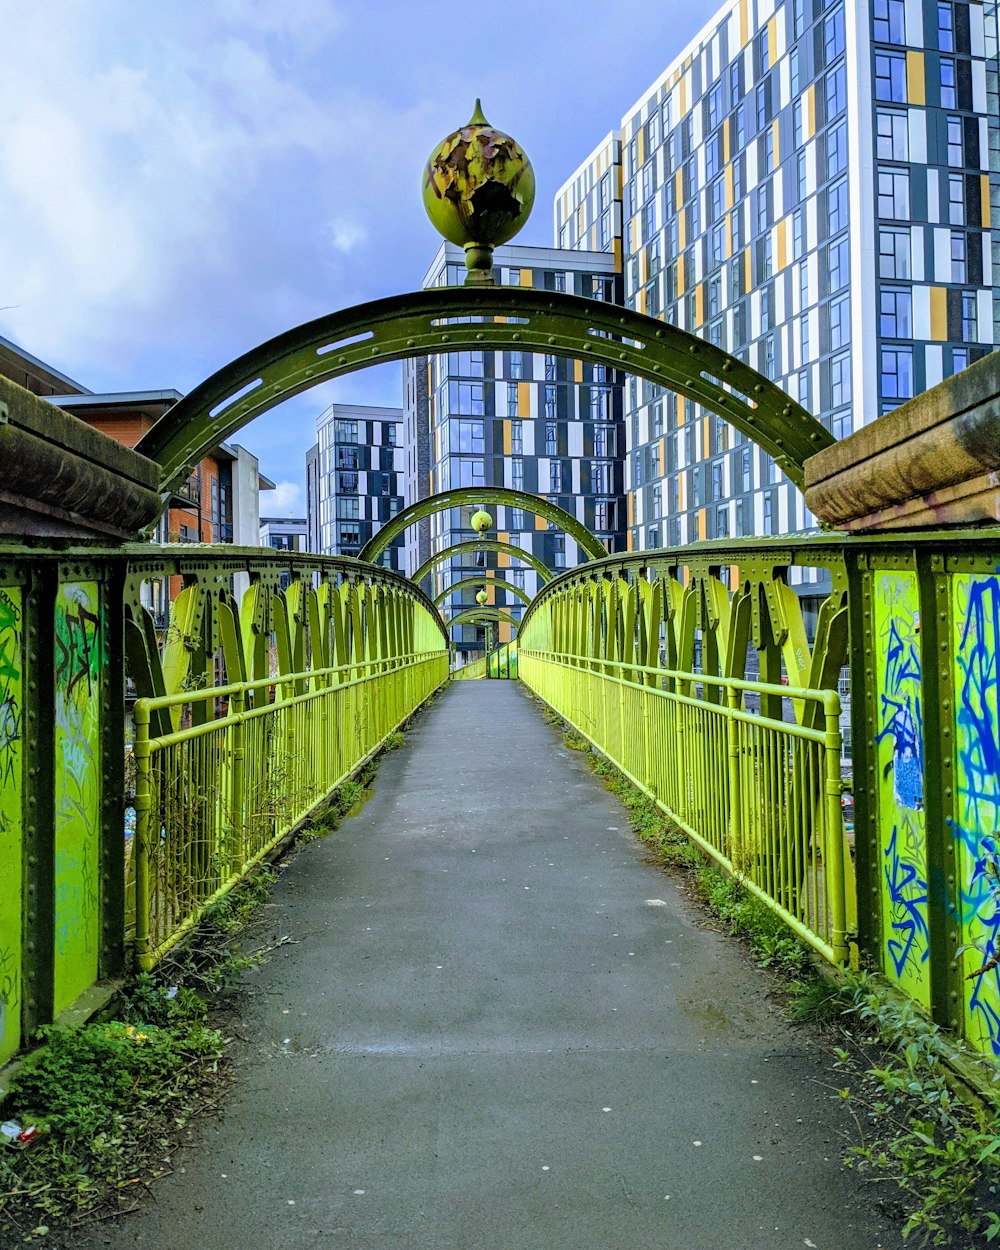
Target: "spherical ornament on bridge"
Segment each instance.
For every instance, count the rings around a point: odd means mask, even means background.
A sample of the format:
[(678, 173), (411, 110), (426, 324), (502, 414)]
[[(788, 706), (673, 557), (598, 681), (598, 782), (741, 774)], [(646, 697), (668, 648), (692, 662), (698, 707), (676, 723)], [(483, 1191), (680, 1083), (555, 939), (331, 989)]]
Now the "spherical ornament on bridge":
[(532, 208), (535, 192), (534, 172), (528, 157), (512, 137), (488, 124), (477, 98), (473, 115), (467, 124), (445, 138), (432, 153), (426, 165), (422, 189), (424, 206), (434, 226), (446, 239), (466, 249), (467, 283), (492, 284), (492, 248), (511, 239), (522, 227)]
[(476, 595), (476, 602), (481, 606), (486, 604), (488, 599), (487, 593), (485, 589), (481, 589)]
[(493, 524), (493, 520), (489, 513), (481, 509), (472, 515), (470, 524), (474, 531), (481, 536), (486, 531), (491, 528)]

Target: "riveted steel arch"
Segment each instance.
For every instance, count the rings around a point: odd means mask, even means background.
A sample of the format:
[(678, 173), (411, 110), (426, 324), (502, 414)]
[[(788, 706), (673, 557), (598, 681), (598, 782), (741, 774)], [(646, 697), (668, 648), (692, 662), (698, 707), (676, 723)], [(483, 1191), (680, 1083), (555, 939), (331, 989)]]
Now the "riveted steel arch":
[(278, 403), (313, 386), (373, 364), (457, 350), (503, 348), (543, 352), (588, 360), (630, 373), (677, 392), (721, 416), (766, 450), (796, 486), (802, 487), (804, 459), (835, 441), (825, 428), (773, 382), (718, 347), (676, 327), (619, 306), (560, 293), (519, 288), (470, 286), (441, 288), (386, 298), (333, 313), (288, 331), (251, 350), (206, 379), (169, 410), (141, 439), (136, 450), (161, 464), (161, 495), (181, 486), (193, 465), (217, 444)]
[(485, 620), (511, 623), (516, 632), (520, 627), (520, 623), (506, 609), (491, 607), (476, 607), (464, 610), (446, 622), (445, 627), (449, 630), (454, 626), (474, 623)]
[(552, 579), (553, 573), (541, 560), (532, 553), (507, 542), (481, 539), (457, 543), (433, 555), (413, 574), (412, 581), (418, 584), (425, 578), (436, 565), (448, 559), (461, 557), (481, 552), (503, 553), (528, 563), (538, 575), (543, 584)]
[(412, 524), (440, 512), (461, 507), (505, 506), (529, 512), (557, 525), (575, 541), (587, 559), (602, 559), (608, 554), (607, 549), (578, 519), (548, 499), (514, 489), (498, 487), (468, 487), (442, 492), (417, 501), (399, 513), (379, 529), (360, 550), (357, 559), (374, 563), (385, 549)]
[(531, 603), (531, 597), (525, 591), (502, 578), (467, 577), (453, 583), (436, 595), (432, 601), (439, 607), (449, 595), (463, 588), (482, 587), (491, 585), (497, 590), (508, 591), (521, 599), (526, 605)]

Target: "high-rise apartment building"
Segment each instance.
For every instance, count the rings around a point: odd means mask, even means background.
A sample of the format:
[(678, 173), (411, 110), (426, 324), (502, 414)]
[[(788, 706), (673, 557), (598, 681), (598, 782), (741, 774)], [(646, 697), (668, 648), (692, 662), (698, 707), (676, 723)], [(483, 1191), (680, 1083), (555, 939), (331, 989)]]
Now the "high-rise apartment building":
[[(841, 437), (991, 351), (996, 338), (992, 292), (997, 231), (991, 241), (990, 143), (1000, 156), (996, 127), (996, 5), (940, 0), (735, 0), (719, 12), (627, 113), (618, 136), (609, 136), (560, 189), (555, 200), (556, 240), (562, 247), (621, 251), (626, 305), (684, 328), (732, 352), (775, 381)], [(802, 498), (762, 451), (722, 420), (677, 396), (629, 378), (624, 398), (630, 548), (641, 549), (716, 537), (789, 532), (812, 524)]]
[[(464, 486), (503, 486), (546, 497), (580, 520), (613, 551), (623, 549), (625, 524), (622, 471), (621, 375), (600, 365), (531, 352), (487, 350), (444, 354), (410, 362), (403, 371), (409, 427), (417, 444), (406, 449), (412, 465), (408, 472), (414, 498)], [(500, 284), (561, 291), (604, 300), (620, 300), (620, 283), (613, 255), (511, 245), (495, 250), (495, 280)], [(432, 594), (464, 579), (477, 579), (486, 586), (489, 604), (505, 608), (519, 620), (524, 602), (512, 592), (495, 588), (488, 570), (504, 570), (500, 577), (532, 596), (537, 588), (538, 573), (507, 553), (452, 559), (434, 568)], [(494, 508), (494, 527), (488, 536), (530, 553), (552, 569), (575, 565), (581, 557), (572, 538), (524, 509)], [(469, 509), (450, 509), (431, 518), (426, 541), (432, 554), (473, 538)], [(462, 284), (466, 273), (462, 249), (447, 243), (440, 248), (425, 277), (425, 287)], [(468, 654), (483, 645), (483, 627), (459, 626), (452, 635), (457, 646)], [(473, 607), (478, 587), (471, 584), (444, 601), (451, 607)], [(498, 631), (501, 642), (510, 639), (512, 627), (504, 622)], [(421, 561), (416, 537), (409, 572)]]
[[(320, 554), (356, 556), (365, 543), (403, 507), (403, 410), (396, 408), (333, 404), (317, 418), (317, 445), (307, 453), (307, 532), (311, 548)], [(402, 539), (397, 539), (383, 555), (380, 562), (393, 569), (401, 570)]]

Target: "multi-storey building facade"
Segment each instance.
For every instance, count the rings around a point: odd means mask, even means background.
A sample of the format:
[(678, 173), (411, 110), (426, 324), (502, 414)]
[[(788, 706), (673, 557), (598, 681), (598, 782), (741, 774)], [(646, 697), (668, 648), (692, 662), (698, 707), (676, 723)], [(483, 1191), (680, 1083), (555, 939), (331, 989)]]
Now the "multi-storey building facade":
[[(403, 440), (402, 409), (334, 403), (317, 418), (317, 444), (307, 455), (307, 531), (312, 549), (321, 554), (357, 556), (361, 548), (403, 505)], [(397, 539), (383, 555), (381, 562), (392, 569), (401, 570), (402, 539)]]
[[(626, 304), (707, 338), (748, 361), (842, 436), (993, 350), (994, 332), (989, 143), (997, 144), (986, 88), (996, 93), (996, 7), (948, 0), (737, 0), (725, 6), (657, 80), (622, 121), (619, 147), (612, 135), (569, 179), (554, 201), (556, 237), (563, 247), (613, 249), (619, 183), (622, 221), (620, 242)], [(630, 547), (638, 549), (721, 536), (786, 532), (812, 524), (801, 497), (765, 454), (721, 420), (674, 395), (629, 378), (625, 394)]]
[[(601, 366), (544, 354), (481, 351), (451, 353), (412, 362), (403, 374), (418, 445), (414, 450), (414, 497), (420, 497), (420, 439), (425, 440), (428, 493), (466, 486), (503, 486), (546, 497), (579, 519), (613, 551), (624, 548), (621, 376)], [(494, 252), (497, 283), (567, 292), (605, 300), (620, 298), (614, 257), (597, 252), (583, 254), (535, 247), (506, 246)], [(537, 573), (506, 553), (452, 560), (435, 568), (431, 590), (434, 594), (459, 581), (477, 578), (486, 585), (489, 604), (504, 607), (518, 620), (523, 609), (522, 599), (493, 585), (493, 571), (531, 596), (537, 588)], [(494, 529), (487, 535), (531, 553), (552, 569), (575, 565), (580, 557), (573, 540), (529, 512), (503, 507), (495, 509)], [(431, 553), (474, 538), (468, 509), (453, 509), (431, 517), (427, 540)], [(424, 286), (461, 285), (466, 274), (462, 249), (444, 243), (427, 272)], [(479, 626), (458, 626), (452, 637), (466, 653), (482, 647), (485, 631)], [(478, 587), (465, 586), (444, 602), (450, 607), (473, 607)], [(502, 623), (498, 635), (502, 642), (511, 638), (511, 625)]]

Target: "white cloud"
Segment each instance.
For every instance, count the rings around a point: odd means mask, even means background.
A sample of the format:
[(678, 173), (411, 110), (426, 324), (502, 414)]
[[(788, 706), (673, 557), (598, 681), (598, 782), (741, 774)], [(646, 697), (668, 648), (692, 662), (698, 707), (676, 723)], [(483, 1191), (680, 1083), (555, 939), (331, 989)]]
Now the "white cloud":
[(337, 251), (346, 254), (354, 250), (366, 241), (368, 236), (367, 228), (361, 223), (348, 219), (341, 218), (333, 220), (328, 224), (333, 243)]
[(305, 516), (305, 506), (301, 483), (284, 480), (277, 483), (274, 490), (264, 492), (261, 497), (260, 508), (262, 515), (282, 517)]

